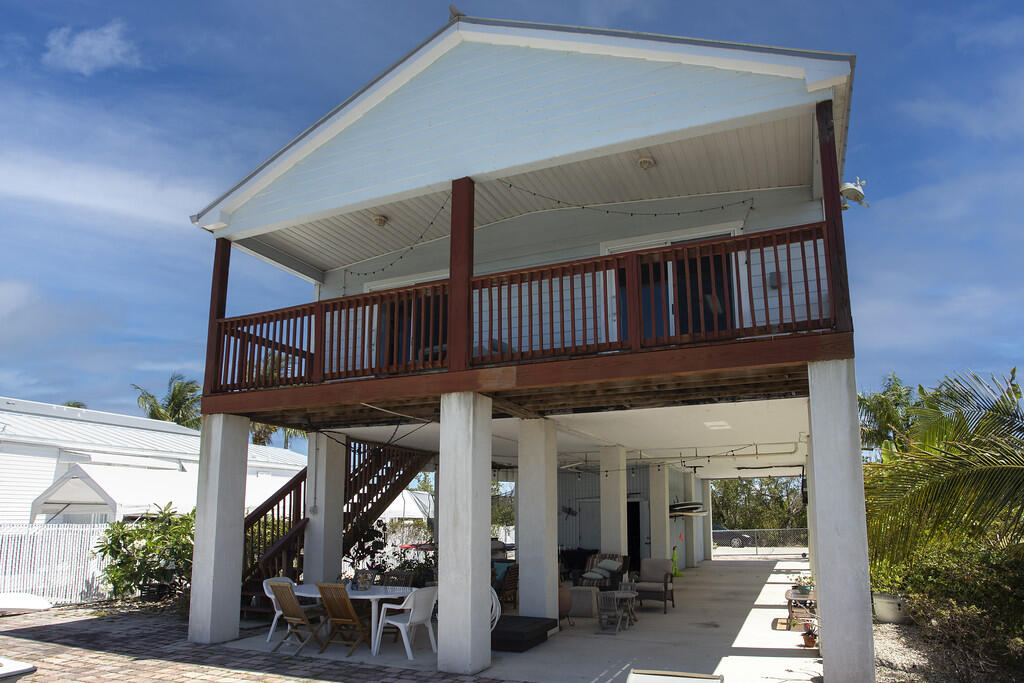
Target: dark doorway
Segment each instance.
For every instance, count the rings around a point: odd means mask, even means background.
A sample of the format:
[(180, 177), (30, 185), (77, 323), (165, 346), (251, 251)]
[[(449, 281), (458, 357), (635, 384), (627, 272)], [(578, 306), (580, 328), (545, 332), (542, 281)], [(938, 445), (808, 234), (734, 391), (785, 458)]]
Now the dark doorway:
[(639, 571), (640, 567), (641, 540), (640, 533), (640, 501), (631, 501), (627, 503), (627, 546), (629, 561), (629, 569), (632, 571)]

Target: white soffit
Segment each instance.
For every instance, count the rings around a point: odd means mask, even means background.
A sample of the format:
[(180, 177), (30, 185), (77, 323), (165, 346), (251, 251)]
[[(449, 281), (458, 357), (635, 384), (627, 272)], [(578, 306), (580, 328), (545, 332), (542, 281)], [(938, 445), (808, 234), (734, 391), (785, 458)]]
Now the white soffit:
[[(840, 150), (845, 139), (846, 102), (842, 98), (852, 76), (851, 57), (607, 31), (544, 26), (487, 20), (467, 19), (451, 24), (301, 136), (220, 199), (194, 217), (194, 221), (220, 235), (236, 239), (339, 212), (357, 210), (385, 197), (398, 199), (442, 189), (452, 177), (484, 175), (517, 168), (528, 170), (545, 156), (561, 164), (583, 150), (601, 148), (658, 135), (835, 97)], [(437, 106), (433, 113), (407, 108), (404, 113), (428, 126), (421, 132), (402, 119), (402, 101), (393, 102), (397, 94), (415, 95), (418, 77), (443, 62), (423, 84), (421, 98)], [(377, 126), (390, 124), (400, 133), (396, 139), (382, 139), (375, 130), (353, 132), (352, 150), (336, 143), (342, 131), (363, 124), (366, 113), (396, 103), (398, 111), (375, 111)], [(381, 182), (372, 178), (374, 167), (363, 160), (385, 156), (397, 149), (411, 152), (384, 165)], [(507, 103), (491, 111), (464, 95), (476, 93), (487, 103), (507, 96), (526, 107), (521, 111)], [(339, 161), (368, 186), (353, 189), (346, 177), (325, 169)], [(517, 126), (551, 135), (527, 145), (511, 130)], [(565, 112), (524, 101), (539, 93), (567, 108)], [(337, 158), (327, 154), (320, 164), (307, 162), (329, 144), (339, 147)], [(670, 121), (651, 114), (652, 103), (675, 113)], [(489, 120), (475, 131), (463, 118), (467, 115)], [(269, 189), (288, 174), (295, 176), (283, 185), (284, 194)], [(809, 95), (808, 90), (836, 87), (837, 94)], [(461, 118), (445, 116), (458, 107), (473, 108)], [(565, 113), (570, 111), (590, 118), (584, 126)], [(691, 84), (682, 92), (674, 85), (677, 75)], [(548, 119), (530, 120), (534, 111), (542, 111)], [(800, 83), (803, 93), (786, 86), (785, 82)], [(699, 99), (688, 115), (683, 104)], [(474, 73), (490, 90), (472, 82)], [(573, 85), (592, 99), (573, 94)], [(392, 178), (397, 168), (408, 177)], [(663, 71), (683, 65), (690, 70)], [(446, 140), (453, 133), (461, 145)], [(659, 80), (669, 77), (667, 90)], [(372, 147), (359, 151), (361, 142)]]
[[(695, 138), (690, 138), (477, 183), (474, 214), (478, 228), (520, 215), (560, 208), (556, 203), (507, 186), (506, 180), (521, 188), (579, 204), (605, 204), (750, 190), (812, 185), (813, 109), (799, 115)], [(403, 249), (411, 244), (447, 237), (450, 227), (450, 206), (446, 205), (447, 189), (305, 223), (239, 241), (239, 245), (280, 263), (280, 254), (306, 266), (309, 278), (322, 280), (323, 272)], [(656, 166), (643, 171), (636, 161), (642, 156), (654, 157)], [(381, 228), (372, 221), (375, 215), (387, 215), (388, 223)]]
[[(563, 464), (583, 460), (584, 453), (596, 456), (602, 446), (622, 445), (630, 452), (629, 459), (636, 459), (642, 451), (644, 460), (713, 458), (735, 451), (724, 467), (730, 471), (737, 466), (775, 463), (801, 465), (805, 460), (808, 428), (808, 403), (806, 398), (768, 400), (559, 415), (549, 418), (559, 426), (558, 437), (559, 460)], [(437, 452), (440, 428), (436, 422), (425, 426), (405, 425), (396, 432), (393, 425), (346, 429), (344, 433), (355, 438), (385, 442), (394, 437), (399, 445)], [(510, 418), (492, 420), (492, 452), (495, 460), (513, 463), (517, 452), (518, 420)], [(707, 428), (706, 422), (718, 427), (724, 422), (729, 428)]]

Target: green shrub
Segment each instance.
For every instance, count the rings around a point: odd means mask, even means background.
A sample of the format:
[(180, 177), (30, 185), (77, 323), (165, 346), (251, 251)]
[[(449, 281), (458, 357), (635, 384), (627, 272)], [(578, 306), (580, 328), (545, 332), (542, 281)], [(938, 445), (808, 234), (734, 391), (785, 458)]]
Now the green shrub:
[(131, 522), (114, 522), (109, 524), (107, 530), (97, 543), (96, 552), (109, 562), (102, 571), (114, 598), (129, 597), (141, 592), (144, 596), (174, 594), (180, 593), (189, 583), (191, 576), (195, 511), (184, 515), (173, 513), (169, 504), (154, 515)]
[(930, 637), (943, 646), (962, 679), (973, 680), (977, 675), (983, 678), (1002, 666), (1017, 667), (1024, 665), (1024, 553), (1021, 546), (997, 547), (978, 541), (954, 546), (930, 545), (918, 551), (904, 567), (901, 583), (910, 612)]

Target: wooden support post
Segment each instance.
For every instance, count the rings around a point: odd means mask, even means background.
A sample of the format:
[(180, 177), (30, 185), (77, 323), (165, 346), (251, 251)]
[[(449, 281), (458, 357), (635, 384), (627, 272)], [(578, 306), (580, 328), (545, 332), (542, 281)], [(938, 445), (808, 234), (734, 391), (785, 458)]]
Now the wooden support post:
[(207, 395), (213, 393), (220, 384), (219, 380), (221, 355), (221, 336), (218, 330), (218, 320), (225, 317), (231, 244), (227, 238), (218, 238), (216, 242), (211, 289), (211, 296), (209, 314), (206, 362), (203, 393)]
[(473, 274), (474, 212), (475, 187), (472, 178), (465, 177), (452, 181), (452, 206), (451, 211), (449, 304), (447, 350), (448, 371), (466, 370), (470, 367), (472, 321), (471, 298), (471, 279)]
[(835, 138), (832, 100), (826, 100), (818, 103), (816, 108), (822, 180), (822, 188), (828, 247), (827, 258), (831, 265), (831, 295), (835, 304), (836, 332), (851, 332), (853, 328), (839, 187), (839, 173)]

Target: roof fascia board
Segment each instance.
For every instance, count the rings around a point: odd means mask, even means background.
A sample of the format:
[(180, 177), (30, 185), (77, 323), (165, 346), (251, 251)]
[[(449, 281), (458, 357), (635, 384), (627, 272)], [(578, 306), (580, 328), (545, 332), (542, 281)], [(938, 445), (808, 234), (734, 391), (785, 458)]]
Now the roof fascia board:
[[(479, 183), (600, 157), (649, 146), (678, 141), (779, 120), (813, 112), (813, 103), (801, 102), (792, 105), (661, 134), (643, 137), (508, 167), (467, 169), (466, 174)], [(238, 246), (240, 240), (341, 214), (346, 214), (448, 189), (450, 184), (446, 181), (413, 188), (404, 188), (396, 192), (359, 198), (347, 204), (332, 206), (323, 210), (253, 227), (229, 226), (214, 233), (218, 237), (229, 237)], [(831, 98), (831, 90), (813, 93), (813, 101)], [(355, 265), (348, 264), (327, 270)], [(280, 265), (275, 261), (269, 260), (273, 265)]]
[(809, 91), (831, 86), (833, 81), (842, 81), (850, 72), (849, 58), (844, 56), (823, 55), (813, 57), (751, 49), (747, 47), (721, 45), (695, 44), (691, 41), (632, 37), (582, 31), (574, 32), (559, 28), (524, 28), (501, 25), (471, 23), (459, 29), (465, 41), (499, 45), (516, 46), (600, 55), (661, 61), (742, 71), (772, 76), (805, 79)]
[[(457, 22), (447, 26), (386, 71), (373, 82), (344, 102), (275, 155), (270, 161), (237, 185), (220, 199), (193, 217), (193, 221), (210, 230), (215, 223), (230, 223), (230, 214), (284, 173), (373, 108), (389, 95), (405, 84), (462, 41)], [(218, 212), (218, 220), (205, 224), (201, 223), (202, 216)]]

